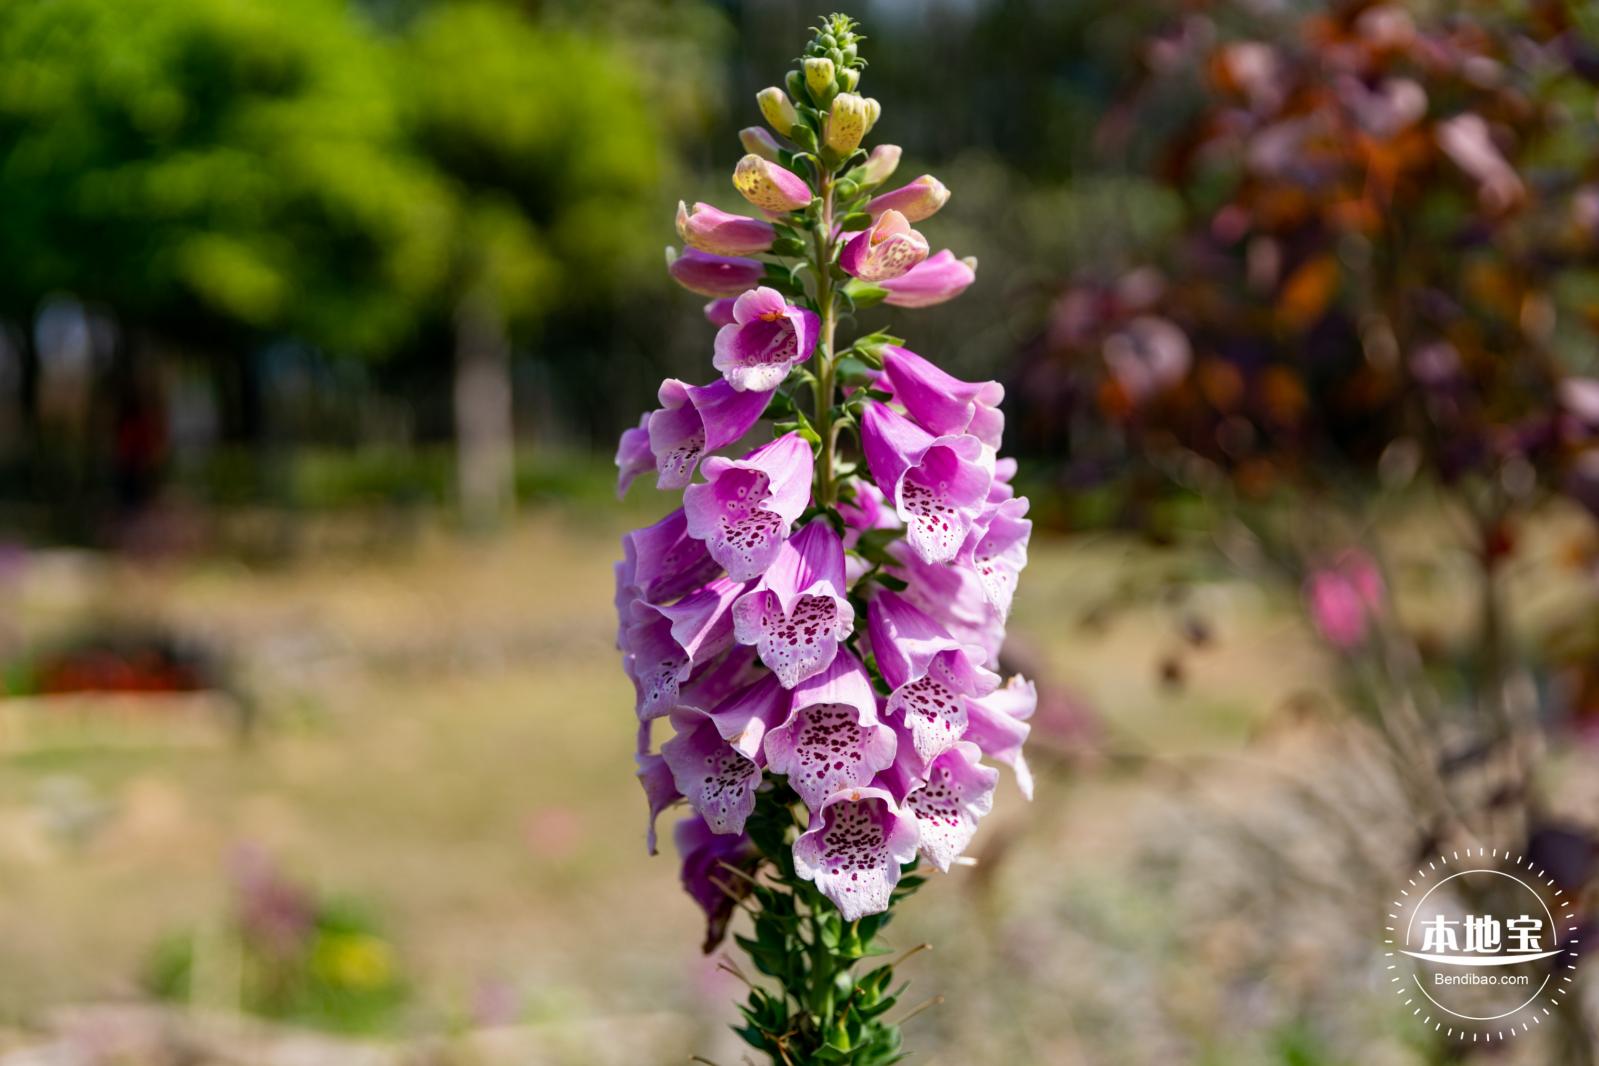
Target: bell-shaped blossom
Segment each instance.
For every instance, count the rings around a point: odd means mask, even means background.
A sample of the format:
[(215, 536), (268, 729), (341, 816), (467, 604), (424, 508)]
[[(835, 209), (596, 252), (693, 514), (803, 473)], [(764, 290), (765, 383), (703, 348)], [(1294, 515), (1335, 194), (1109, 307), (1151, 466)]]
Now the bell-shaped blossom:
[(746, 835), (715, 833), (698, 815), (679, 821), (674, 832), (674, 841), (681, 860), (680, 878), (685, 891), (703, 910), (707, 919), (707, 932), (702, 948), (708, 954), (721, 942), (735, 907), (750, 890), (752, 881), (733, 872), (737, 870), (753, 870), (759, 862), (760, 851)]
[(964, 737), (968, 722), (967, 699), (989, 695), (999, 684), (998, 676), (984, 666), (984, 650), (960, 644), (929, 616), (886, 588), (874, 596), (867, 615), (872, 649), (884, 681), (891, 687), (884, 714), (900, 721), (909, 735), (916, 754), (925, 766)]
[(826, 671), (802, 683), (794, 690), (790, 718), (765, 736), (765, 754), (771, 771), (787, 775), (790, 785), (814, 812), (832, 794), (840, 790), (869, 784), (879, 772), (894, 764), (898, 741), (892, 728), (878, 720), (876, 695), (863, 665), (846, 650), (841, 650)]
[(656, 460), (650, 448), (648, 426), (650, 415), (646, 413), (641, 419), (639, 426), (623, 431), (614, 460), (618, 470), (617, 497), (622, 498), (631, 484), (642, 473), (655, 468)]
[(672, 704), (669, 713), (696, 711), (712, 713), (769, 674), (759, 662), (752, 649), (735, 644), (720, 655), (694, 668), (688, 680), (680, 683), (676, 700)]
[(919, 222), (936, 214), (949, 199), (950, 192), (944, 184), (930, 174), (924, 174), (903, 186), (875, 197), (869, 202), (867, 210), (876, 218), (889, 211), (897, 211), (911, 222)]
[[(956, 560), (977, 574), (986, 598), (1003, 619), (1008, 617), (1021, 571), (1025, 568), (1032, 524), (1026, 517), (1030, 505), (1026, 497), (1007, 497), (994, 502), (992, 490), (990, 503), (978, 517)], [(996, 482), (996, 486), (1008, 489), (1008, 485)]]
[(758, 583), (732, 606), (734, 635), (738, 643), (755, 646), (760, 657), (788, 689), (828, 668), (840, 644), (853, 630), (854, 611), (846, 595), (844, 548), (828, 521), (819, 517), (778, 547), (777, 554)]
[(736, 296), (758, 285), (765, 275), (765, 265), (759, 260), (715, 254), (694, 248), (688, 248), (669, 260), (668, 272), (677, 283), (692, 292), (711, 297), (725, 297)]
[(886, 292), (884, 302), (891, 306), (907, 308), (923, 308), (943, 303), (958, 296), (975, 281), (976, 261), (975, 256), (957, 260), (947, 248), (932, 255), (902, 276), (878, 283)]
[(722, 297), (707, 303), (703, 309), (706, 319), (713, 325), (719, 327), (732, 324), (736, 321), (733, 315), (733, 309), (736, 302), (736, 297)]
[(707, 453), (736, 442), (761, 418), (772, 392), (737, 391), (726, 380), (717, 380), (706, 386), (691, 386), (677, 379), (667, 378), (657, 392), (661, 408), (647, 416), (646, 423), (651, 464), (658, 472), (657, 487), (664, 490), (682, 488), (689, 484), (702, 457)]
[(733, 182), (735, 187), (752, 205), (774, 214), (782, 214), (808, 206), (813, 196), (810, 188), (802, 178), (774, 162), (752, 152), (744, 156), (735, 167)]
[(929, 247), (925, 237), (913, 228), (901, 212), (890, 210), (877, 217), (872, 225), (849, 240), (840, 254), (839, 265), (846, 272), (864, 281), (878, 283), (902, 277), (928, 257)]
[(814, 469), (811, 448), (797, 433), (788, 433), (735, 461), (714, 455), (701, 464), (705, 481), (684, 490), (684, 510), (688, 535), (704, 542), (709, 554), (736, 581), (753, 580), (768, 568), (787, 536), (789, 528), (809, 504)]
[(889, 792), (880, 788), (861, 788), (837, 792), (825, 799), (807, 831), (798, 838), (792, 848), (796, 875), (814, 882), (819, 890), (838, 907), (845, 922), (887, 910), (903, 866), (915, 858), (919, 834), (916, 818), (900, 809)]
[(1033, 798), (1033, 779), (1023, 753), (1023, 745), (1030, 731), (1028, 722), (1037, 708), (1037, 693), (1034, 683), (1015, 674), (1002, 686), (985, 696), (974, 697), (967, 700), (968, 725), (964, 740), (974, 743), (985, 756), (1012, 767), (1020, 790), (1028, 800)]
[(689, 679), (695, 670), (729, 648), (733, 642), (732, 603), (744, 592), (745, 584), (722, 577), (671, 604), (662, 606), (639, 601), (632, 606), (633, 617), (625, 632), (624, 662), (637, 690), (637, 714), (642, 721), (666, 715), (677, 701), (681, 684)]
[(770, 391), (782, 384), (792, 367), (809, 359), (818, 341), (820, 320), (815, 312), (788, 303), (780, 293), (768, 287), (759, 287), (740, 296), (733, 306), (734, 324), (721, 327), (714, 340), (713, 365), (735, 389), (742, 391)]
[(792, 704), (791, 694), (770, 671), (763, 671), (759, 676), (729, 695), (710, 712), (710, 717), (722, 738), (735, 750), (748, 759), (765, 764), (764, 741), (768, 731), (780, 725), (788, 718)]
[(981, 648), (990, 667), (997, 663), (1005, 635), (1005, 621), (989, 601), (982, 582), (974, 570), (966, 566), (927, 563), (904, 542), (890, 545), (888, 552), (898, 563), (887, 572), (907, 583), (901, 597), (931, 618), (953, 638), (965, 646)]
[(702, 202), (696, 202), (692, 209), (680, 200), (676, 221), (679, 237), (693, 249), (725, 256), (749, 256), (767, 252), (775, 238), (775, 231), (771, 223), (763, 220), (729, 213)]
[(622, 539), (624, 558), (616, 567), (617, 605), (619, 615), (625, 622), (628, 605), (639, 599), (657, 603), (671, 601), (708, 582), (720, 569), (703, 542), (690, 534), (685, 509), (679, 508), (652, 525), (628, 533)]
[(999, 448), (1005, 419), (998, 407), (1004, 397), (1004, 387), (996, 381), (966, 382), (952, 376), (921, 356), (900, 346), (890, 345), (883, 348), (884, 381), (895, 399), (922, 428), (935, 435), (971, 434), (992, 448)]
[(919, 849), (938, 870), (947, 872), (955, 860), (965, 852), (976, 832), (979, 821), (991, 811), (999, 772), (980, 763), (981, 752), (976, 745), (962, 740), (933, 760), (923, 775), (905, 767), (897, 776), (906, 784), (900, 807), (916, 818), (919, 826)]
[(724, 739), (711, 715), (691, 710), (673, 715), (676, 734), (663, 744), (661, 754), (672, 775), (676, 788), (714, 833), (741, 833), (747, 818), (754, 808), (763, 773), (759, 751), (754, 759), (744, 754)]
[(894, 503), (896, 513), (907, 529), (907, 539), (918, 554), (927, 562), (945, 562), (955, 558), (983, 507), (993, 479), (994, 456), (976, 437), (967, 434), (935, 437), (882, 403), (867, 404), (862, 423), (862, 447), (874, 481)]

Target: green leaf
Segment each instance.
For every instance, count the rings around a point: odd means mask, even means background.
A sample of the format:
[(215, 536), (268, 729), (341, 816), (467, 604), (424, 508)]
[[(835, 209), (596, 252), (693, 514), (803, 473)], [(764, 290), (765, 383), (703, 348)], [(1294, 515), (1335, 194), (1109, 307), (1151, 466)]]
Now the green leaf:
[(770, 250), (771, 254), (784, 257), (791, 257), (803, 255), (807, 252), (807, 245), (799, 238), (792, 236), (783, 236), (774, 240)]

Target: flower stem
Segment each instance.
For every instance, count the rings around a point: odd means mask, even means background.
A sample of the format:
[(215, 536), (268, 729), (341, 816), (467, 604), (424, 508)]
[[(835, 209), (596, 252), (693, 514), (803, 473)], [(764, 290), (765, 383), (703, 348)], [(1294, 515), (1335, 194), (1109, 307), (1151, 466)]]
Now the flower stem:
[(836, 320), (836, 301), (831, 270), (834, 244), (833, 221), (833, 173), (824, 166), (820, 171), (819, 192), (822, 201), (820, 221), (815, 235), (817, 296), (820, 323), (815, 391), (814, 425), (820, 437), (820, 450), (818, 455), (815, 497), (818, 506), (829, 507), (837, 503), (834, 476), (834, 435), (832, 425), (835, 386), (834, 359)]

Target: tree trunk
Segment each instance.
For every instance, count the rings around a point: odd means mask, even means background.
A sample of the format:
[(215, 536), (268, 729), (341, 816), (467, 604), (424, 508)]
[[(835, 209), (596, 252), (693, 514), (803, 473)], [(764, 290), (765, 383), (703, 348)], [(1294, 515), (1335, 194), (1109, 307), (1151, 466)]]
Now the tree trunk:
[(514, 434), (509, 342), (497, 302), (481, 289), (466, 294), (457, 307), (454, 400), (456, 439), (457, 492), (463, 517), (468, 527), (480, 529), (493, 527), (508, 517), (514, 508)]

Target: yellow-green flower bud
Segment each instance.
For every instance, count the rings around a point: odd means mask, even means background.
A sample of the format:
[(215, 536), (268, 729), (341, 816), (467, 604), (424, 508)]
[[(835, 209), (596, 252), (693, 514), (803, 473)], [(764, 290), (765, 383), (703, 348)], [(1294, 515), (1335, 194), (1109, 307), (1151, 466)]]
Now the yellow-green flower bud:
[(840, 93), (834, 100), (824, 124), (824, 145), (840, 156), (847, 156), (858, 147), (868, 128), (868, 101), (853, 93)]
[(859, 70), (849, 67), (840, 68), (836, 79), (841, 91), (848, 92), (854, 92), (858, 86), (860, 75)]
[(864, 103), (866, 115), (865, 131), (869, 132), (875, 126), (881, 115), (881, 104), (874, 98), (865, 98)]
[(811, 97), (818, 106), (826, 106), (836, 88), (834, 84), (835, 72), (835, 65), (829, 58), (806, 58), (803, 63), (805, 81)]
[(788, 136), (793, 127), (799, 121), (796, 109), (785, 92), (781, 89), (774, 86), (761, 90), (757, 95), (757, 101), (762, 115), (775, 132), (781, 136)]

